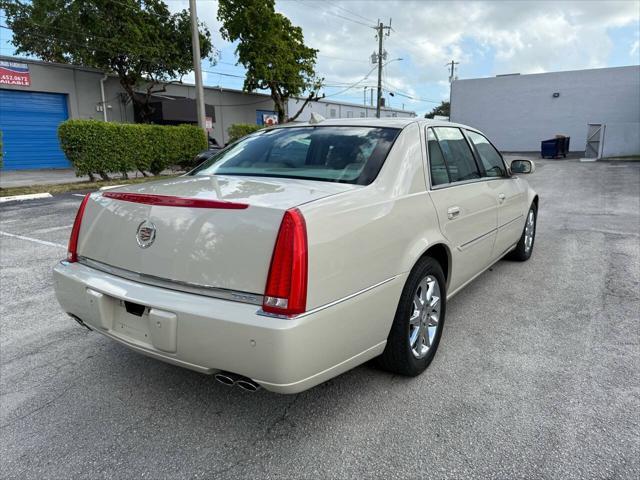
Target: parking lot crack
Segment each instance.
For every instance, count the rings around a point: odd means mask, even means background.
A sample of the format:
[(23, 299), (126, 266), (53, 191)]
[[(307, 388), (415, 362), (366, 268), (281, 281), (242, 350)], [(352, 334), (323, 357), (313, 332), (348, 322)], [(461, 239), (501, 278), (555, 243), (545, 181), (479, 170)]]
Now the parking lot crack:
[(61, 398), (73, 388), (76, 384), (75, 382), (63, 389), (59, 394), (55, 396), (51, 399), (40, 406), (23, 415), (18, 417), (7, 423), (1, 426), (0, 425), (0, 430), (8, 427), (14, 425), (22, 420), (31, 416), (47, 407), (55, 402)]
[(267, 428), (265, 432), (264, 436), (261, 440), (269, 439), (271, 436), (271, 434), (276, 427), (286, 421), (290, 411), (292, 409), (299, 398), (299, 394), (296, 394), (291, 402), (287, 405), (285, 407), (283, 411)]

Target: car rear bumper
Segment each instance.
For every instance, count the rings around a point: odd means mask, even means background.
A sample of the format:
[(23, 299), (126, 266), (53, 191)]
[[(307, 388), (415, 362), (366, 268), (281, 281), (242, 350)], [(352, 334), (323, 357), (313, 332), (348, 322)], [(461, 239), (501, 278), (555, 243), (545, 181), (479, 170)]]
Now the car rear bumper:
[[(307, 389), (354, 367), (378, 355), (383, 351), (402, 287), (407, 276), (400, 275), (314, 312), (290, 319), (258, 315), (259, 306), (202, 296), (139, 283), (109, 274), (78, 263), (61, 262), (54, 269), (54, 284), (57, 297), (63, 309), (97, 331), (139, 352), (176, 365), (209, 374), (223, 370), (248, 377), (269, 390), (281, 393), (296, 393)], [(145, 306), (144, 314), (136, 315), (127, 311), (125, 302), (132, 304)]]

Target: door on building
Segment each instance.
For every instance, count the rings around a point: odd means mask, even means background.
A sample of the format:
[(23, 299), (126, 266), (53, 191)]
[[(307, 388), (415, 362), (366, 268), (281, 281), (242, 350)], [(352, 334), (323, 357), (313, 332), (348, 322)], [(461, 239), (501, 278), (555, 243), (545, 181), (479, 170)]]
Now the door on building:
[(603, 137), (604, 126), (601, 124), (588, 124), (588, 129), (586, 146), (585, 153), (586, 158), (599, 158), (601, 149), (600, 147), (601, 141)]
[(31, 92), (16, 90), (0, 89), (0, 131), (2, 131), (3, 170), (58, 168), (72, 168), (61, 149), (57, 135), (57, 128), (60, 123), (68, 118), (67, 99), (66, 94)]

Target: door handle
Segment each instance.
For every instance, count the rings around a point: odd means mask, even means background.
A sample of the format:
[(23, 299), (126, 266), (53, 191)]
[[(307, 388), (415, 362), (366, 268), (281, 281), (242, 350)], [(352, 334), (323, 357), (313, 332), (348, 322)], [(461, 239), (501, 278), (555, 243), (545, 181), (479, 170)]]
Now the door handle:
[(460, 208), (456, 206), (452, 207), (450, 207), (447, 211), (448, 220), (449, 219), (451, 220), (457, 217), (460, 213)]
[(505, 199), (506, 198), (505, 194), (501, 193), (498, 196), (498, 201), (502, 203)]

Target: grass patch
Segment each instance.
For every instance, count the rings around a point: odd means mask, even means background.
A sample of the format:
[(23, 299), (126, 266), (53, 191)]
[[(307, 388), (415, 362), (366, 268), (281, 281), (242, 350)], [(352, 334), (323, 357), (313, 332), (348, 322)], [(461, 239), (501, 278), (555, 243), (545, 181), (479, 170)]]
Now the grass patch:
[(0, 197), (40, 193), (47, 193), (56, 194), (76, 191), (91, 190), (97, 190), (103, 186), (124, 185), (144, 183), (146, 182), (164, 180), (174, 178), (178, 175), (159, 175), (157, 176), (143, 177), (128, 179), (115, 179), (107, 181), (86, 182), (86, 181), (58, 184), (40, 185), (0, 188)]

